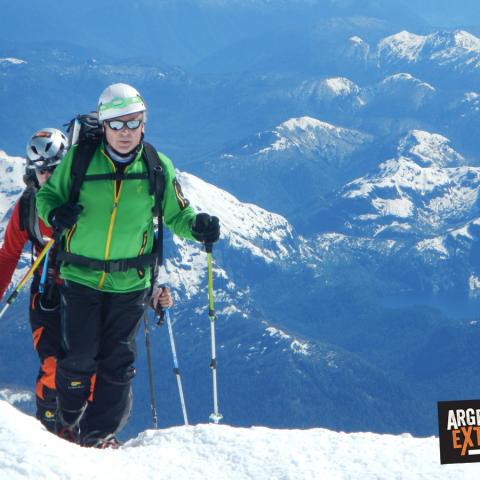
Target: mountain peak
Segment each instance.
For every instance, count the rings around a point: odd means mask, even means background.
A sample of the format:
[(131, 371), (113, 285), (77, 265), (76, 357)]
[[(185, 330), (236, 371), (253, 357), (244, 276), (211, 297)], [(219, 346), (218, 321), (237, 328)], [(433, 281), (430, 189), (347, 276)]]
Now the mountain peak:
[(322, 89), (325, 93), (327, 97), (329, 95), (332, 97), (347, 96), (353, 93), (358, 95), (359, 87), (353, 82), (345, 77), (333, 77), (325, 79), (321, 83)]
[(325, 154), (334, 154), (340, 158), (346, 157), (363, 144), (371, 142), (371, 136), (355, 130), (339, 127), (323, 121), (307, 116), (292, 118), (277, 126), (271, 134), (274, 140), (271, 144), (263, 148), (258, 152), (263, 154), (273, 150), (296, 150), (301, 152), (306, 155), (313, 155), (316, 157), (323, 152)]
[(387, 37), (380, 41), (377, 48), (377, 54), (379, 61), (386, 62), (392, 62), (405, 61), (408, 63), (416, 63), (426, 59), (434, 62), (439, 65), (453, 63), (457, 63), (476, 66), (480, 63), (480, 39), (474, 35), (464, 30), (441, 30), (428, 35), (418, 35), (405, 30)]
[(465, 161), (464, 157), (454, 150), (450, 145), (450, 140), (439, 134), (418, 130), (412, 130), (400, 140), (397, 151), (399, 156), (404, 156), (414, 160), (418, 164), (423, 167), (431, 166), (442, 167), (454, 167), (464, 165)]
[(405, 30), (387, 37), (380, 41), (378, 48), (378, 57), (395, 57), (404, 59), (413, 62), (417, 60), (419, 53), (422, 49), (426, 41), (426, 37), (421, 35), (416, 35)]
[(327, 130), (337, 128), (332, 125), (312, 117), (306, 116), (302, 116), (304, 117), (291, 118), (279, 125), (277, 129), (293, 131), (301, 130), (322, 129)]

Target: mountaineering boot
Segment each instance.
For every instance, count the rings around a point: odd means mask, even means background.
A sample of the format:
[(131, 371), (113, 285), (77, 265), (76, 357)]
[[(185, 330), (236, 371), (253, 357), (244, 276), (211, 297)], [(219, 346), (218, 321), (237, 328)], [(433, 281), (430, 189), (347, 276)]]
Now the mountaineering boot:
[(56, 415), (57, 405), (56, 401), (52, 402), (47, 402), (42, 400), (37, 397), (36, 402), (37, 404), (36, 417), (45, 427), (49, 432), (56, 433)]
[(105, 449), (109, 448), (116, 449), (120, 447), (120, 443), (114, 434), (106, 434), (98, 431), (94, 431), (90, 433), (81, 439), (81, 446), (101, 449)]
[[(78, 444), (80, 443), (80, 423), (87, 406), (86, 402), (85, 405), (79, 410), (67, 410), (58, 408), (56, 414), (56, 429), (55, 429), (57, 436), (70, 442)], [(68, 414), (70, 420), (71, 419), (70, 423), (66, 421), (64, 417), (64, 413)]]
[(67, 440), (79, 444), (80, 425), (88, 405), (88, 399), (91, 387), (91, 375), (73, 375), (65, 371), (61, 368), (57, 368), (56, 375), (57, 399), (57, 417), (56, 422), (57, 426), (56, 431), (57, 435)]
[(72, 443), (79, 444), (79, 438), (80, 432), (79, 428), (74, 426), (68, 425), (64, 425), (60, 427), (57, 427), (57, 436), (63, 439)]

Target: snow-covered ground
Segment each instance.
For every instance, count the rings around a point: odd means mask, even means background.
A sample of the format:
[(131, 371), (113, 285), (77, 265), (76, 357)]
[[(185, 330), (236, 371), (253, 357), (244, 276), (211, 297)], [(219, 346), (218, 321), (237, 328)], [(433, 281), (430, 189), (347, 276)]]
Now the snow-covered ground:
[(0, 401), (0, 478), (6, 480), (95, 480), (99, 479), (126, 480), (170, 479), (181, 480), (272, 480), (309, 479), (395, 480), (478, 479), (479, 464), (440, 466), (437, 438), (414, 438), (409, 435), (396, 436), (367, 433), (355, 433), (349, 434), (322, 429), (298, 430), (274, 430), (261, 427), (235, 428), (224, 425), (202, 425), (146, 431), (117, 450), (99, 450), (82, 448), (60, 439), (44, 430), (38, 421), (20, 412), (5, 401)]

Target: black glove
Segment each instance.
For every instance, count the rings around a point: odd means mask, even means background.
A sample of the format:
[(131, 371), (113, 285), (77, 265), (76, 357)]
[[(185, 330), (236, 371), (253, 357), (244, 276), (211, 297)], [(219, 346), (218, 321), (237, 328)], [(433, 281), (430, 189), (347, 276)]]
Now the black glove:
[(68, 202), (52, 210), (49, 215), (48, 218), (49, 223), (56, 229), (61, 230), (67, 229), (71, 229), (76, 222), (80, 213), (84, 208), (80, 205)]
[(219, 221), (218, 217), (209, 215), (205, 213), (200, 213), (196, 215), (194, 223), (192, 227), (192, 235), (199, 241), (207, 244), (216, 242), (219, 238), (220, 234), (220, 228)]

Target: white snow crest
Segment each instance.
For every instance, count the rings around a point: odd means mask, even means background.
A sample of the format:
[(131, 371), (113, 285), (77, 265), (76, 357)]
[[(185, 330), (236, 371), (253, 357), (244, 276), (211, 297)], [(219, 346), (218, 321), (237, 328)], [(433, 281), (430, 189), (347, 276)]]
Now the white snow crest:
[[(205, 283), (206, 269), (206, 257), (201, 248), (191, 242), (185, 241), (174, 236), (173, 239), (178, 248), (179, 257), (171, 257), (166, 259), (159, 273), (159, 284), (167, 284), (172, 288), (175, 293), (181, 290), (183, 299), (190, 299), (196, 296), (201, 290)], [(219, 270), (215, 270), (216, 276)], [(178, 301), (181, 298), (174, 298)]]
[(302, 342), (299, 340), (288, 335), (283, 331), (278, 328), (273, 327), (269, 326), (264, 330), (272, 337), (276, 338), (280, 341), (286, 341), (290, 344), (290, 348), (296, 353), (303, 355), (310, 355), (310, 346), (308, 342)]
[[(462, 236), (462, 232), (450, 231), (452, 223), (464, 222), (475, 215), (480, 189), (480, 168), (464, 166), (465, 159), (450, 147), (448, 139), (437, 134), (415, 130), (402, 139), (398, 147), (399, 157), (387, 161), (379, 165), (377, 170), (346, 185), (341, 193), (342, 198), (357, 201), (360, 208), (354, 217), (355, 225), (369, 229), (373, 237), (388, 232), (402, 234), (412, 229), (431, 235), (443, 235), (448, 228), (452, 235)], [(423, 250), (435, 250), (443, 255), (447, 251), (443, 245), (428, 242), (419, 246)], [(395, 218), (386, 220), (389, 215)], [(465, 231), (465, 236), (470, 235)]]
[(25, 390), (13, 390), (9, 388), (0, 389), (0, 399), (7, 402), (12, 405), (19, 403), (29, 402), (34, 401), (35, 398), (33, 393), (29, 391)]
[(371, 141), (371, 136), (358, 131), (335, 126), (311, 117), (305, 116), (304, 117), (292, 118), (279, 125), (274, 131), (277, 140), (272, 144), (258, 152), (257, 155), (265, 154), (271, 151), (282, 151), (292, 149), (299, 150), (302, 154), (319, 153), (329, 156), (334, 156), (341, 159), (349, 155), (362, 145)]
[(395, 84), (406, 84), (411, 88), (415, 87), (424, 89), (430, 92), (435, 92), (436, 90), (432, 85), (417, 78), (408, 73), (398, 73), (384, 78), (380, 83), (381, 86), (391, 88)]
[(471, 292), (475, 292), (476, 294), (480, 294), (480, 292), (478, 292), (480, 289), (480, 278), (475, 275), (471, 274), (468, 281), (469, 285), (469, 291)]
[(421, 193), (430, 192), (436, 188), (439, 184), (445, 184), (449, 182), (450, 178), (447, 172), (442, 169), (430, 168), (422, 168), (418, 164), (407, 158), (403, 157), (396, 159), (391, 159), (379, 165), (379, 171), (353, 181), (346, 185), (343, 195), (345, 198), (368, 197), (374, 190), (385, 189), (394, 190), (397, 194), (397, 198), (404, 196), (402, 190), (420, 191)]
[(464, 238), (468, 240), (473, 240), (474, 238), (470, 232), (469, 231), (469, 224), (466, 224), (466, 225), (460, 228), (453, 230), (449, 232), (450, 236), (454, 238), (455, 239)]
[(281, 330), (275, 327), (269, 326), (264, 330), (272, 337), (277, 338), (279, 342), (284, 341), (288, 342), (291, 350), (295, 353), (305, 355), (311, 355), (310, 346), (308, 342), (301, 341), (292, 337)]
[(380, 215), (385, 216), (392, 215), (401, 218), (408, 218), (413, 214), (414, 210), (414, 205), (412, 201), (405, 197), (401, 198), (391, 199), (374, 198), (371, 203), (377, 211), (378, 211)]
[(292, 227), (284, 217), (267, 211), (255, 205), (241, 202), (229, 193), (203, 181), (192, 175), (182, 172), (178, 172), (178, 177), (187, 197), (196, 211), (205, 211), (220, 218), (222, 236), (227, 239), (231, 246), (238, 249), (247, 249), (254, 255), (261, 258), (267, 263), (288, 258), (295, 250)]
[(377, 49), (378, 63), (403, 61), (410, 63), (417, 63), (423, 60), (427, 60), (441, 66), (452, 65), (454, 69), (467, 67), (475, 69), (480, 68), (480, 39), (474, 35), (464, 30), (456, 30), (452, 31), (440, 31), (424, 36), (403, 31), (385, 38), (379, 42)]
[(377, 52), (378, 57), (385, 57), (389, 58), (391, 57), (408, 59), (408, 61), (415, 62), (426, 41), (426, 37), (424, 36), (414, 34), (404, 30), (394, 35), (387, 37), (380, 41)]
[(422, 167), (408, 158), (400, 157), (381, 164), (378, 172), (355, 180), (346, 186), (341, 196), (352, 199), (359, 198), (366, 198), (375, 211), (367, 210), (358, 215), (356, 220), (369, 221), (375, 221), (377, 216), (393, 215), (398, 218), (409, 218), (413, 222), (436, 229), (451, 219), (459, 219), (469, 214), (477, 201), (480, 187), (480, 167), (470, 167), (444, 168), (434, 166), (430, 167)]
[(480, 97), (480, 95), (476, 92), (466, 92), (464, 95), (464, 100), (468, 102), (473, 102), (477, 101)]
[(398, 151), (399, 155), (409, 156), (418, 161), (421, 166), (429, 166), (446, 167), (459, 166), (465, 164), (465, 160), (463, 156), (454, 150), (450, 145), (450, 140), (442, 135), (419, 130), (412, 130), (399, 142)]
[(356, 83), (345, 77), (331, 77), (320, 80), (312, 80), (304, 81), (290, 94), (298, 101), (303, 101), (310, 105), (313, 102), (321, 104), (325, 102), (341, 101), (347, 103), (351, 108), (356, 109), (363, 107), (366, 103), (362, 89)]
[(277, 337), (281, 339), (288, 339), (291, 337), (281, 330), (277, 328), (270, 326), (265, 329), (267, 333), (268, 333), (273, 337)]
[(4, 151), (0, 150), (0, 177), (2, 180), (0, 184), (0, 236), (2, 236), (8, 220), (6, 215), (14, 205), (18, 199), (25, 185), (23, 181), (23, 175), (25, 171), (25, 160), (21, 157), (12, 157), (7, 155)]
[(363, 39), (361, 37), (357, 36), (353, 36), (349, 38), (350, 39), (348, 40), (354, 44), (361, 44), (365, 43)]
[(426, 239), (421, 241), (417, 243), (416, 248), (419, 252), (431, 252), (440, 254), (440, 257), (447, 258), (449, 254), (447, 249), (444, 243), (444, 239), (441, 237), (435, 237), (437, 238)]
[(22, 414), (6, 402), (0, 401), (0, 478), (7, 480), (83, 480), (102, 479), (129, 480), (133, 478), (141, 480), (259, 480), (274, 479), (297, 480), (330, 479), (355, 480), (361, 479), (378, 480), (408, 479), (423, 480), (478, 479), (478, 465), (449, 465), (447, 469), (439, 464), (438, 438), (415, 438), (409, 435), (384, 435), (369, 433), (351, 433), (335, 432), (321, 428), (277, 430), (262, 427), (236, 428), (225, 425), (201, 425), (146, 431), (116, 450), (101, 450), (80, 447), (60, 439), (45, 430), (36, 419)]
[(23, 175), (25, 172), (25, 168), (26, 162), (24, 158), (20, 157), (15, 157), (7, 155), (4, 151), (0, 150), (0, 177), (2, 181), (0, 185), (0, 192), (9, 193), (12, 191), (17, 191), (23, 188)]
[(10, 57), (8, 58), (0, 58), (0, 65), (5, 64), (16, 65), (27, 64), (27, 62), (23, 60), (15, 58)]
[(335, 77), (331, 78), (327, 78), (321, 82), (325, 96), (335, 97), (342, 96), (347, 96), (353, 94), (358, 94), (360, 90), (358, 86), (353, 82), (347, 78), (343, 77)]

